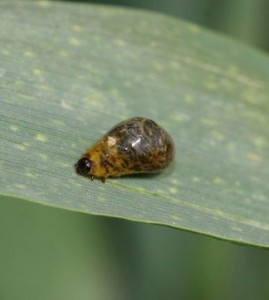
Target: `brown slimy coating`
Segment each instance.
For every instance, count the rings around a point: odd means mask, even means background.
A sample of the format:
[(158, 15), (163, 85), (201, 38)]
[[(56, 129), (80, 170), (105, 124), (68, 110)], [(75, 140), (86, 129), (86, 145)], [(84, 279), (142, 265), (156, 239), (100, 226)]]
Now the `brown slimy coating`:
[(130, 174), (143, 173), (152, 173), (159, 172), (169, 165), (175, 155), (175, 150), (173, 141), (170, 135), (153, 121), (142, 117), (135, 117), (119, 123), (110, 130), (93, 146), (87, 150), (75, 166), (77, 173), (82, 175), (91, 177), (93, 179), (98, 178), (104, 181), (108, 177), (116, 177)]

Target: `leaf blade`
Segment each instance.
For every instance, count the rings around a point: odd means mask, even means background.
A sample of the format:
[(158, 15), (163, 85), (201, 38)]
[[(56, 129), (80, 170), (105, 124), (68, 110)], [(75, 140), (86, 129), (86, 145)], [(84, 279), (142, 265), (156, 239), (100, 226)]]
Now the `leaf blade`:
[[(267, 153), (269, 148), (268, 95), (269, 58), (263, 54), (231, 41), (207, 32), (196, 26), (165, 16), (138, 11), (97, 6), (57, 3), (49, 3), (45, 7), (35, 3), (1, 3), (1, 28), (6, 28), (1, 34), (2, 48), (0, 53), (1, 69), (1, 139), (2, 143), (1, 194), (27, 199), (49, 205), (100, 215), (114, 216), (142, 222), (160, 224), (185, 229), (237, 242), (269, 247), (268, 196), (269, 161)], [(128, 177), (108, 180), (104, 185), (99, 182), (91, 182), (75, 174), (73, 165), (85, 149), (116, 123), (134, 115), (149, 116), (169, 131), (175, 140), (177, 155), (174, 165), (158, 176), (150, 177)]]

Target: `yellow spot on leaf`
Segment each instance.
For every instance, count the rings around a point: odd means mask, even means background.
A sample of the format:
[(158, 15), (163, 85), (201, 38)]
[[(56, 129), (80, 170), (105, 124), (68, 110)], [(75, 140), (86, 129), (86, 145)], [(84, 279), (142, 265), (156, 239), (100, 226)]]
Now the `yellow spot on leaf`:
[(193, 104), (194, 102), (194, 97), (192, 95), (188, 94), (184, 96), (184, 101), (189, 104)]
[(235, 181), (234, 184), (236, 187), (241, 187), (241, 183), (239, 181)]
[(71, 110), (73, 109), (71, 105), (64, 100), (62, 99), (61, 101), (61, 105), (64, 109)]
[(38, 0), (38, 5), (41, 7), (48, 7), (50, 5), (49, 1), (41, 0), (39, 2)]
[(56, 126), (61, 127), (65, 126), (66, 125), (64, 121), (63, 120), (53, 119), (52, 120), (52, 124), (53, 122)]
[(207, 81), (206, 80), (205, 85), (208, 90), (216, 90), (218, 88), (218, 84), (215, 82), (211, 81)]
[(247, 153), (246, 156), (247, 159), (251, 161), (258, 162), (260, 162), (262, 159), (262, 157), (255, 153)]
[(20, 129), (19, 128), (17, 125), (11, 125), (10, 128), (11, 131), (16, 132)]
[(243, 230), (239, 227), (233, 226), (231, 226), (231, 230), (239, 232), (240, 232)]
[(197, 33), (201, 32), (201, 28), (199, 26), (192, 24), (190, 26), (189, 24), (189, 28), (193, 33)]
[(27, 172), (26, 175), (27, 177), (32, 178), (37, 178), (37, 175), (29, 172)]
[(201, 121), (202, 123), (208, 126), (215, 126), (217, 122), (216, 121), (216, 120), (208, 118), (202, 118)]
[(254, 145), (259, 148), (265, 147), (267, 145), (267, 141), (264, 137), (260, 136), (258, 136), (254, 138), (253, 141)]
[(163, 71), (164, 69), (164, 65), (160, 63), (155, 62), (154, 64), (154, 68), (158, 71)]
[(171, 187), (168, 189), (171, 194), (177, 194), (178, 190), (174, 187)]
[(181, 219), (179, 216), (172, 215), (171, 218), (172, 219), (177, 221)]
[(69, 57), (69, 52), (65, 50), (61, 50), (58, 52), (59, 56), (64, 57)]
[(227, 73), (236, 74), (237, 75), (239, 71), (238, 68), (232, 65), (228, 65), (228, 66), (226, 70)]
[(213, 180), (213, 183), (218, 185), (222, 185), (225, 184), (224, 180), (223, 179), (219, 177), (215, 177)]
[(21, 184), (16, 184), (16, 188), (17, 187), (21, 189), (25, 189), (27, 187), (25, 185)]
[(43, 160), (47, 160), (48, 158), (48, 156), (46, 154), (42, 153), (38, 153), (38, 156), (42, 158)]
[(216, 139), (217, 140), (221, 141), (225, 139), (225, 135), (219, 131), (213, 130), (215, 131), (211, 131), (211, 133), (212, 137)]
[(3, 49), (5, 48), (1, 49), (1, 53), (5, 55), (9, 55), (12, 53), (7, 49)]
[(79, 32), (83, 31), (83, 28), (79, 25), (73, 25), (72, 30), (75, 32)]
[(33, 69), (32, 71), (34, 75), (40, 76), (43, 75), (43, 71), (40, 69)]
[(115, 44), (121, 47), (123, 47), (127, 44), (126, 43), (125, 41), (121, 39), (117, 39), (116, 41), (115, 39)]
[(257, 95), (256, 90), (245, 90), (242, 95), (243, 99), (247, 102), (253, 104), (260, 104), (264, 103), (264, 99), (261, 98)]
[(237, 147), (236, 143), (232, 142), (229, 142), (225, 147), (227, 151), (231, 152), (235, 152), (237, 148)]
[(60, 161), (60, 162), (57, 163), (63, 168), (71, 167), (69, 166), (71, 165), (65, 162)]
[(36, 140), (42, 142), (47, 142), (48, 141), (48, 137), (45, 135), (41, 133), (38, 133), (35, 137)]
[(26, 151), (27, 149), (27, 147), (26, 146), (22, 144), (18, 144), (17, 147), (17, 148), (22, 151)]
[(186, 114), (177, 112), (175, 112), (175, 113), (171, 115), (171, 119), (175, 121), (180, 123), (182, 122), (186, 122), (190, 120), (190, 116)]
[(195, 176), (193, 176), (192, 179), (192, 181), (197, 183), (201, 181), (201, 179), (199, 177)]
[(81, 44), (80, 40), (79, 40), (75, 38), (70, 38), (69, 41), (70, 44), (75, 46), (79, 46)]
[(25, 51), (24, 54), (24, 56), (29, 57), (33, 57), (34, 55), (34, 53), (30, 51)]
[(110, 90), (110, 94), (115, 97), (119, 97), (120, 95), (119, 90), (115, 88), (113, 88)]

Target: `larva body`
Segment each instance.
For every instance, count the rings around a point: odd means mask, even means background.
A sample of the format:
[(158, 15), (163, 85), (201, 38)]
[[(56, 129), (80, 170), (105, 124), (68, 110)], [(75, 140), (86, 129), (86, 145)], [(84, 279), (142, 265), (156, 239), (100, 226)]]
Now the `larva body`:
[(145, 118), (135, 117), (122, 122), (115, 126), (109, 131), (93, 146), (86, 151), (81, 158), (75, 165), (76, 170), (78, 174), (91, 177), (93, 179), (98, 178), (104, 181), (108, 177), (116, 177), (130, 174), (159, 172), (169, 165), (173, 159), (175, 154), (175, 150), (173, 141), (170, 135), (153, 121)]

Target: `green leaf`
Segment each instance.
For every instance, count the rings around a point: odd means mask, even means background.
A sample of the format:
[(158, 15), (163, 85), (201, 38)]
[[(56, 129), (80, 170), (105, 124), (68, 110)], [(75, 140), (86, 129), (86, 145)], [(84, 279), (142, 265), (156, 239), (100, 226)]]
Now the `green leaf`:
[[(228, 39), (207, 31), (195, 25), (159, 14), (115, 7), (49, 2), (6, 1), (0, 3), (1, 153), (0, 189), (1, 194), (72, 210), (93, 214), (118, 217), (148, 223), (155, 223), (188, 230), (236, 242), (268, 247), (269, 239), (269, 58), (264, 54)], [(167, 130), (174, 138), (177, 152), (174, 164), (157, 176), (132, 176), (106, 180), (105, 184), (96, 180), (92, 182), (76, 174), (73, 166), (85, 149), (89, 147), (116, 123), (133, 116), (143, 116), (153, 119)]]

